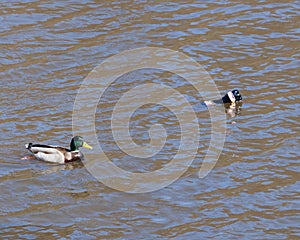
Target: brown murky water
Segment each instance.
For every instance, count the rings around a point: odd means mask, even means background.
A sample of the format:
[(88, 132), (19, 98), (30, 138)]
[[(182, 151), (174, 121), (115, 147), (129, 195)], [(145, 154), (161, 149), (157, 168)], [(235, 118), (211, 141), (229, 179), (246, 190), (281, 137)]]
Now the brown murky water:
[[(0, 186), (0, 239), (7, 239), (116, 239), (164, 239), (168, 238), (187, 239), (296, 239), (300, 238), (299, 221), (299, 111), (300, 107), (299, 94), (299, 1), (293, 1), (224, 1), (166, 2), (160, 3), (124, 1), (120, 2), (72, 1), (32, 1), (0, 1), (0, 45), (1, 107), (0, 123), (1, 131)], [(208, 71), (222, 93), (229, 89), (240, 88), (245, 100), (238, 115), (227, 119), (227, 139), (219, 161), (211, 173), (203, 179), (199, 179), (197, 174), (209, 140), (207, 136), (209, 116), (205, 109), (197, 109), (202, 124), (199, 153), (190, 169), (176, 182), (156, 192), (140, 194), (129, 194), (111, 189), (99, 182), (79, 163), (64, 165), (54, 165), (32, 160), (20, 160), (27, 153), (23, 145), (29, 141), (67, 145), (72, 134), (72, 113), (75, 97), (82, 81), (93, 68), (108, 57), (125, 50), (148, 46), (165, 47), (185, 53), (200, 63)], [(134, 115), (133, 125), (135, 138), (142, 144), (150, 140), (144, 129), (154, 122), (164, 123), (172, 139), (158, 156), (142, 161), (132, 159), (119, 152), (112, 143), (113, 139), (109, 134), (109, 114), (116, 98), (138, 81), (168, 82), (174, 87), (188, 95), (189, 87), (176, 76), (149, 69), (121, 77), (99, 104), (97, 131), (105, 150), (115, 163), (126, 170), (146, 172), (161, 168), (171, 159), (180, 138), (178, 123), (167, 109), (147, 106)], [(199, 100), (191, 98), (193, 104)]]

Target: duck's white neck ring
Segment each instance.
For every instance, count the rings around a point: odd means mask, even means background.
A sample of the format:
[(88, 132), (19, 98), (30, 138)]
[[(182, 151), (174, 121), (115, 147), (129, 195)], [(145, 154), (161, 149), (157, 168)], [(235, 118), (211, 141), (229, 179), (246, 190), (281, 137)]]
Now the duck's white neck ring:
[(235, 97), (231, 91), (230, 90), (227, 94), (232, 103), (235, 103), (236, 101)]

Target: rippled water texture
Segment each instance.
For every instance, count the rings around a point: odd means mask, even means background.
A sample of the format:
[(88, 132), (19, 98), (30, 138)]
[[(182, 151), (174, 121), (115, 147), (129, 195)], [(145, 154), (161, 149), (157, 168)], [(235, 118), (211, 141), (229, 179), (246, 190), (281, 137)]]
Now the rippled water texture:
[[(187, 239), (296, 239), (300, 238), (299, 221), (299, 111), (300, 107), (299, 94), (299, 15), (300, 7), (298, 1), (197, 1), (193, 3), (136, 1), (41, 1), (0, 1), (0, 45), (1, 113), (0, 117), (1, 139), (0, 178), (0, 239), (164, 239), (168, 238)], [(227, 116), (227, 136), (225, 146), (217, 164), (205, 179), (198, 179), (198, 171), (208, 145), (210, 128), (208, 111), (196, 106), (202, 97), (193, 95), (195, 90), (179, 77), (159, 70), (151, 69), (129, 73), (116, 80), (99, 103), (96, 115), (97, 134), (105, 151), (116, 165), (130, 171), (146, 172), (160, 169), (170, 161), (180, 142), (180, 129), (175, 115), (162, 106), (148, 105), (134, 113), (131, 126), (137, 144), (147, 144), (149, 140), (148, 129), (154, 123), (164, 124), (170, 140), (158, 155), (147, 159), (131, 159), (117, 148), (110, 133), (110, 114), (117, 99), (133, 86), (145, 81), (166, 83), (185, 94), (196, 110), (200, 123), (200, 147), (196, 158), (187, 172), (174, 183), (158, 191), (141, 194), (129, 194), (111, 189), (95, 179), (81, 163), (54, 165), (32, 160), (20, 160), (28, 154), (23, 145), (29, 141), (68, 146), (72, 133), (72, 113), (75, 97), (82, 81), (94, 67), (109, 57), (126, 50), (149, 46), (167, 48), (185, 53), (203, 66), (214, 80), (222, 94), (228, 89), (239, 88), (244, 97), (244, 102), (237, 116)]]

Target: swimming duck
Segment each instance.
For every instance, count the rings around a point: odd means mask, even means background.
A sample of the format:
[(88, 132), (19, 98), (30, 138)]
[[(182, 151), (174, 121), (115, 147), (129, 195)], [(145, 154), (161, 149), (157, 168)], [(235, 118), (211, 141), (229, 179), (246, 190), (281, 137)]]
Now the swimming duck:
[(238, 89), (233, 89), (235, 90), (229, 91), (221, 98), (222, 99), (209, 101), (204, 101), (205, 105), (211, 105), (223, 103), (226, 104), (231, 103), (229, 104), (234, 104), (238, 102), (241, 102), (243, 98), (242, 97)]
[(78, 136), (76, 136), (72, 138), (70, 145), (70, 149), (68, 149), (58, 146), (47, 145), (30, 143), (25, 145), (26, 149), (33, 153), (36, 158), (43, 161), (54, 163), (59, 163), (61, 164), (73, 161), (80, 160), (81, 160), (82, 156), (83, 156), (79, 149), (81, 147), (92, 149), (92, 147), (85, 142), (82, 137)]

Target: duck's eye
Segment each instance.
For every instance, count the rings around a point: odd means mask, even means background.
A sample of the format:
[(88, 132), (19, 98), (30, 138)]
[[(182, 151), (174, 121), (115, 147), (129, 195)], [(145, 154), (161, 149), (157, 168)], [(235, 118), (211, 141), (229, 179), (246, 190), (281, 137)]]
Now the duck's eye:
[(232, 93), (236, 96), (240, 96), (239, 92), (238, 91), (234, 91), (234, 93)]

